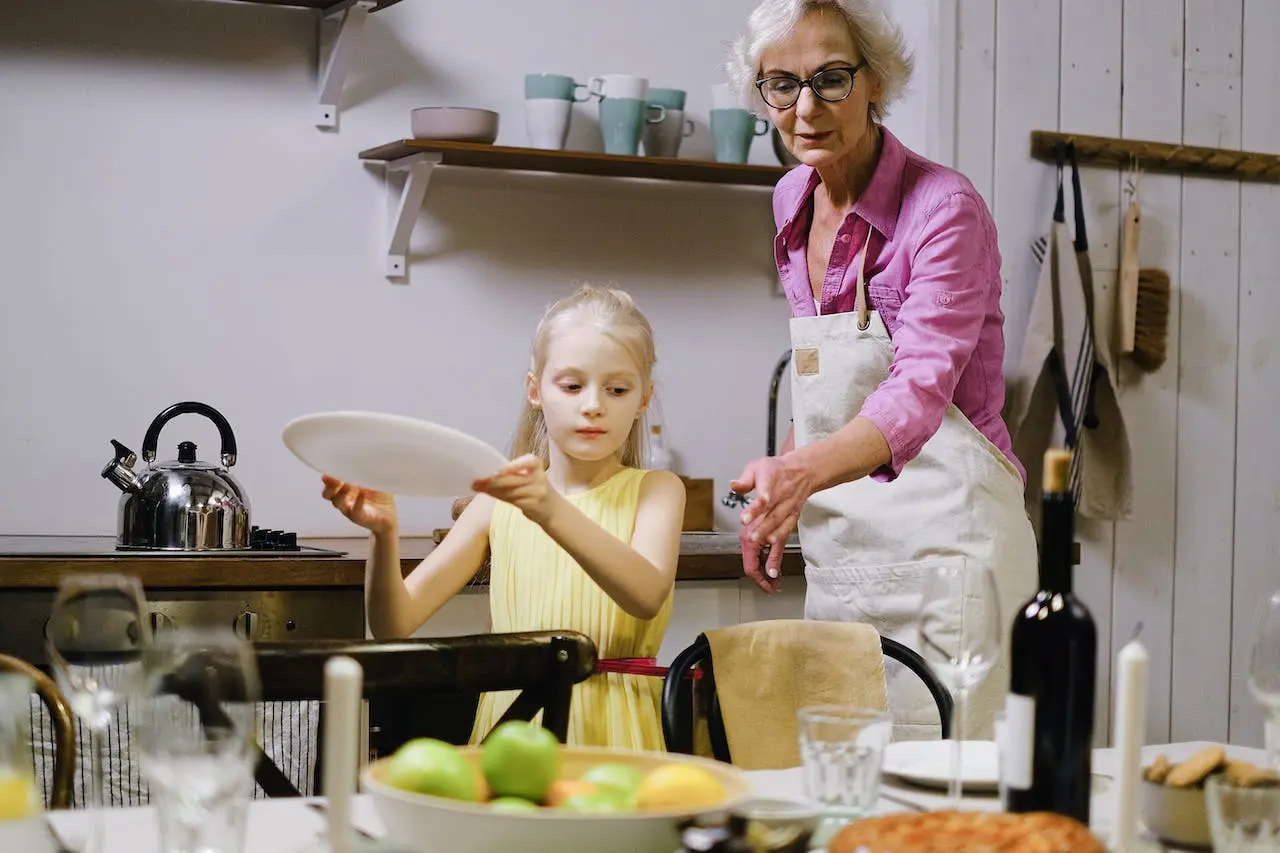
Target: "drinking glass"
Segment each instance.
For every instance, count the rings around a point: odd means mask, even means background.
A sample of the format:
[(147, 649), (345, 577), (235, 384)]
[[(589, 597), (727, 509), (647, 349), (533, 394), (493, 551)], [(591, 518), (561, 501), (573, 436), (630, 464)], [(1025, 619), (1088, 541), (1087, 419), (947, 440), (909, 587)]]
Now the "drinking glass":
[(797, 713), (799, 743), (806, 797), (820, 804), (824, 811), (857, 819), (871, 813), (879, 797), (879, 788), (884, 749), (892, 738), (892, 719), (889, 714), (874, 709), (837, 705), (816, 705), (800, 708)]
[(1265, 742), (1268, 766), (1273, 770), (1280, 772), (1280, 589), (1259, 604), (1256, 617), (1254, 637), (1251, 652), (1248, 686), (1251, 694), (1261, 705), (1266, 716), (1265, 727)]
[(1223, 775), (1212, 775), (1205, 782), (1206, 807), (1214, 850), (1218, 853), (1280, 853), (1280, 787), (1238, 787), (1230, 784)]
[(962, 746), (967, 695), (983, 681), (997, 660), (1001, 649), (1001, 617), (994, 575), (989, 568), (973, 566), (961, 558), (939, 566), (926, 581), (917, 623), (919, 652), (954, 696), (955, 708), (951, 729), (952, 762), (948, 793), (951, 808), (959, 808), (962, 795)]
[(148, 782), (159, 819), (161, 847), (164, 853), (239, 853), (243, 848), (247, 808), (252, 795), (256, 743), (255, 706), (262, 692), (251, 644), (236, 637), (229, 628), (180, 628), (163, 632), (146, 654), (144, 679), (131, 713), (141, 770)]
[(150, 641), (150, 627), (142, 585), (136, 577), (119, 574), (78, 574), (65, 576), (59, 585), (45, 631), (48, 657), (57, 683), (71, 707), (88, 730), (91, 771), (88, 807), (94, 812), (85, 853), (99, 853), (103, 848), (103, 765), (102, 752), (104, 736), (118, 709), (140, 681), (142, 656)]

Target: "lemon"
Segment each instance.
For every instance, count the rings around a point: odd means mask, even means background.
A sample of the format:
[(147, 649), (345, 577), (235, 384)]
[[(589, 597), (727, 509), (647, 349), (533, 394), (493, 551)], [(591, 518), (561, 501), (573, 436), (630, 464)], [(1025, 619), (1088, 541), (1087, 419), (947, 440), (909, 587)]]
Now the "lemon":
[(14, 820), (26, 817), (36, 810), (38, 802), (33, 781), (27, 776), (6, 773), (0, 776), (0, 820)]
[(715, 805), (723, 801), (727, 795), (724, 785), (715, 775), (702, 768), (685, 764), (673, 763), (658, 767), (647, 776), (636, 791), (635, 804), (642, 809), (662, 809), (676, 807), (698, 807)]

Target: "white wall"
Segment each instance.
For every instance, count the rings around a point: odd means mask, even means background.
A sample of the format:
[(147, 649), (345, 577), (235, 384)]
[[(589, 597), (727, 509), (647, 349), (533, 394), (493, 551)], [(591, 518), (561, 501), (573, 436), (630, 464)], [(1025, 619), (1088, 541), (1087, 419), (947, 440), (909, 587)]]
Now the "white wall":
[[(442, 169), (434, 179), (415, 233), (409, 284), (391, 284), (381, 275), (386, 196), (379, 172), (357, 161), (358, 151), (407, 135), (411, 107), (450, 104), (496, 108), (503, 115), (498, 143), (524, 145), (522, 76), (528, 72), (645, 74), (657, 85), (685, 87), (698, 131), (682, 154), (708, 157), (709, 86), (719, 78), (724, 43), (736, 33), (755, 0), (621, 2), (404, 2), (370, 18), (336, 133), (315, 129), (317, 18), (302, 10), (200, 0), (10, 0), (0, 26), (0, 276), (6, 295), (0, 314), (0, 471), (0, 534), (106, 534), (114, 531), (117, 491), (98, 476), (115, 437), (137, 451), (150, 419), (172, 402), (195, 398), (227, 415), (240, 443), (239, 476), (263, 525), (314, 535), (355, 533), (318, 495), (318, 479), (279, 442), (279, 429), (296, 414), (336, 408), (386, 409), (444, 421), (504, 447), (519, 407), (527, 343), (542, 307), (583, 279), (613, 282), (633, 293), (658, 329), (661, 407), (684, 474), (715, 477), (719, 494), (745, 461), (764, 451), (768, 376), (788, 341), (786, 302), (776, 296), (768, 191)], [(928, 148), (928, 75), (922, 75), (893, 125), (909, 143)], [(195, 440), (204, 459), (216, 458), (216, 432), (202, 419), (184, 416), (161, 436), (161, 458), (173, 458), (178, 440)], [(404, 507), (406, 531), (423, 533), (448, 522), (445, 502), (420, 502)], [(928, 41), (927, 0), (898, 3), (912, 40)], [(579, 107), (569, 146), (600, 150), (591, 107)], [(755, 142), (752, 160), (775, 163), (766, 137)]]
[[(1099, 739), (1106, 739), (1112, 659), (1126, 641), (1139, 636), (1151, 653), (1147, 742), (1207, 739), (1261, 745), (1260, 711), (1247, 692), (1247, 668), (1255, 601), (1280, 585), (1279, 463), (1272, 447), (1280, 400), (1280, 366), (1272, 356), (1277, 299), (1273, 285), (1280, 252), (1273, 233), (1280, 210), (1280, 189), (1273, 185), (1242, 186), (1229, 180), (1151, 174), (1142, 178), (1142, 265), (1168, 269), (1175, 287), (1169, 361), (1153, 376), (1122, 371), (1120, 396), (1134, 456), (1135, 514), (1131, 522), (1080, 524), (1083, 556), (1076, 583), (1098, 623), (1100, 646)], [(1273, 98), (1280, 10), (1272, 0), (1030, 0), (960, 0), (956, 146), (958, 167), (970, 175), (993, 207), (1000, 231), (1012, 358), (1016, 357), (1036, 271), (1028, 245), (1051, 221), (1055, 168), (1028, 158), (1029, 130), (1042, 129), (1280, 152), (1280, 113)], [(1119, 249), (1120, 212), (1128, 200), (1117, 170), (1086, 168), (1082, 175), (1102, 333), (1109, 335)]]

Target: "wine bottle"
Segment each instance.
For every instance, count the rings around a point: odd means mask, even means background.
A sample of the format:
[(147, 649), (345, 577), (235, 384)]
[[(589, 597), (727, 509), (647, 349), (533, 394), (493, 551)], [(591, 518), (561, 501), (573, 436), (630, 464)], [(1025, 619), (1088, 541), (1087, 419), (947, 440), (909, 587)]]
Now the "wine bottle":
[(1095, 624), (1087, 608), (1072, 592), (1075, 505), (1071, 485), (1072, 452), (1053, 449), (1045, 454), (1038, 592), (1018, 610), (1011, 631), (1009, 692), (1006, 701), (1004, 729), (1000, 735), (1007, 810), (1011, 812), (1049, 811), (1073, 818), (1088, 826), (1089, 819), (1097, 641)]

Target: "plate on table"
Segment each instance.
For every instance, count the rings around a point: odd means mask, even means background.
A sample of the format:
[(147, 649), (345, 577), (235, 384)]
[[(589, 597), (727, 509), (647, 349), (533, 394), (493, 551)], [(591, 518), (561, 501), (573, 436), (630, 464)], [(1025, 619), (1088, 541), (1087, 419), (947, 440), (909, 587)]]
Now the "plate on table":
[[(883, 757), (882, 772), (919, 786), (946, 790), (951, 780), (953, 742), (949, 740), (932, 741), (904, 741), (891, 743), (886, 746)], [(962, 786), (967, 791), (994, 793), (999, 791), (999, 761), (995, 741), (963, 741), (961, 759), (962, 771), (961, 776)]]
[(332, 411), (302, 416), (288, 423), (281, 432), (285, 445), (309, 467), (340, 480), (391, 494), (421, 497), (454, 497), (471, 493), (474, 480), (492, 475), (508, 462), (506, 456), (482, 440), (451, 427), (406, 416), (362, 411)]

